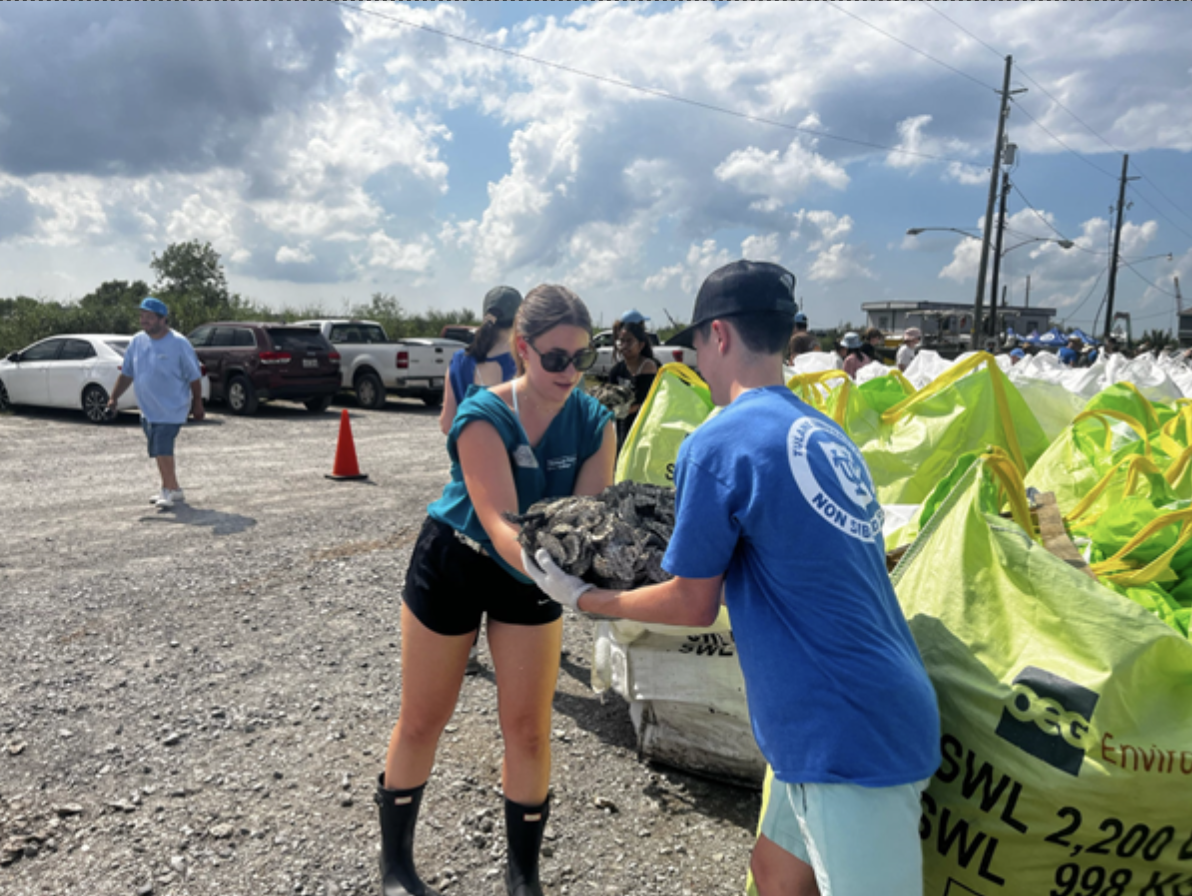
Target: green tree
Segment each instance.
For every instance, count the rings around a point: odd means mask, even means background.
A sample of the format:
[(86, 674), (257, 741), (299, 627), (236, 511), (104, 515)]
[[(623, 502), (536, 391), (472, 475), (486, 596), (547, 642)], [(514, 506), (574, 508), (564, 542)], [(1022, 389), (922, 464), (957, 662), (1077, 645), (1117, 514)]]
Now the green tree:
[(164, 301), (176, 296), (186, 296), (206, 307), (214, 309), (228, 306), (231, 298), (228, 291), (226, 278), (219, 254), (209, 242), (193, 241), (170, 244), (160, 256), (154, 253), (150, 265), (157, 277), (154, 287), (155, 292), (161, 293)]

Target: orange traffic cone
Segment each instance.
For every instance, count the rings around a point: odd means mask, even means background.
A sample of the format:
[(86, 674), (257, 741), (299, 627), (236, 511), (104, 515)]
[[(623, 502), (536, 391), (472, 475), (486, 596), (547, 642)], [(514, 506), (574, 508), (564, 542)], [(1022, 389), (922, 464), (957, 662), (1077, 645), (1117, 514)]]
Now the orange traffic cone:
[(341, 415), (341, 422), (333, 470), (332, 474), (327, 474), (326, 478), (334, 480), (363, 480), (368, 479), (367, 474), (362, 474), (359, 469), (350, 423), (348, 409), (343, 409)]

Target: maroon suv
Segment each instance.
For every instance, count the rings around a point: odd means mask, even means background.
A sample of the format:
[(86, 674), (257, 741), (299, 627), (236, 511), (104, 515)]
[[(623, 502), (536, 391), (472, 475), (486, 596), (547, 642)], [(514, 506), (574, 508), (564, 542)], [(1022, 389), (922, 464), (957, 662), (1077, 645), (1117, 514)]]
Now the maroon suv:
[(211, 399), (223, 399), (234, 414), (254, 414), (260, 401), (279, 399), (304, 403), (311, 412), (325, 411), (340, 387), (340, 355), (320, 333), (307, 327), (265, 323), (217, 322), (199, 327), (187, 336), (209, 376)]

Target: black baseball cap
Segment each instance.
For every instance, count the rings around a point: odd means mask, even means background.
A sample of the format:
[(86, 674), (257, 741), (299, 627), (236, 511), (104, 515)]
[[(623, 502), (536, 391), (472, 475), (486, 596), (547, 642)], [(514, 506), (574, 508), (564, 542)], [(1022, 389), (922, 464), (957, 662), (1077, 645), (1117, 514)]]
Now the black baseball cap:
[(522, 301), (522, 295), (515, 289), (508, 286), (496, 286), (486, 294), (483, 305), (483, 316), (494, 316), (500, 326), (511, 326)]
[(798, 310), (794, 295), (796, 279), (793, 273), (774, 263), (740, 260), (719, 268), (707, 277), (700, 288), (696, 298), (691, 326), (667, 340), (668, 344), (692, 347), (695, 333), (698, 327), (713, 320), (754, 313), (779, 313), (789, 318), (792, 327)]

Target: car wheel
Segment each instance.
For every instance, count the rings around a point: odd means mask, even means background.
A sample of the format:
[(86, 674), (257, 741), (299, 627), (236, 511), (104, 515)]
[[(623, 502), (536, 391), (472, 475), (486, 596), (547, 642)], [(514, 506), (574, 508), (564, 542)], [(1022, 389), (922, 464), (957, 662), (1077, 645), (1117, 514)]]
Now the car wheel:
[(254, 386), (245, 376), (233, 376), (228, 385), (227, 392), (227, 404), (232, 413), (238, 415), (251, 415), (256, 413), (259, 403)]
[(303, 401), (305, 407), (310, 411), (314, 413), (321, 413), (326, 411), (332, 402), (332, 396), (328, 395)]
[(115, 414), (108, 411), (109, 395), (103, 387), (94, 384), (88, 386), (84, 391), (82, 397), (82, 408), (89, 421), (98, 424), (104, 424), (112, 422), (115, 418)]
[(437, 408), (441, 406), (443, 402), (443, 392), (435, 392), (437, 393), (425, 394), (420, 398), (426, 406), (432, 408)]
[(0, 382), (0, 412), (9, 412), (15, 409), (11, 401), (8, 392), (2, 380)]
[(355, 379), (354, 388), (358, 403), (363, 407), (375, 410), (380, 410), (385, 406), (387, 398), (383, 384), (379, 376), (373, 373), (362, 373)]

